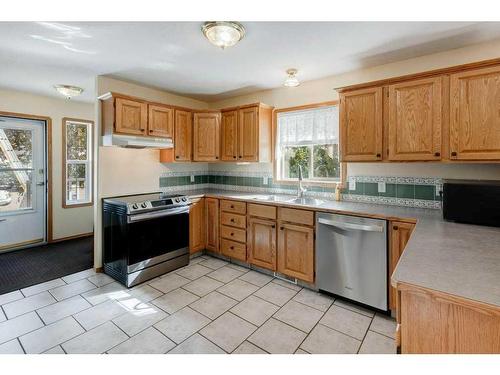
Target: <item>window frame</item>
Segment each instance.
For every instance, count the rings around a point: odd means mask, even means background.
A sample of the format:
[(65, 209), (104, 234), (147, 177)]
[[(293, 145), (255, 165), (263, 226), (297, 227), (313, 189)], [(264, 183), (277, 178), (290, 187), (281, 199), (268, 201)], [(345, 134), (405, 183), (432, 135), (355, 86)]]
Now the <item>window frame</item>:
[[(289, 112), (333, 106), (339, 106), (340, 102), (337, 100), (329, 101), (299, 106), (275, 109), (273, 112), (273, 130), (272, 134), (273, 140), (272, 144), (273, 146), (272, 154), (273, 156), (272, 160), (273, 164), (273, 182), (280, 184), (291, 185), (297, 185), (297, 179), (283, 179), (280, 174), (278, 157), (282, 157), (276, 153), (279, 149), (278, 141), (279, 140), (277, 136), (278, 132), (278, 114), (280, 113)], [(339, 162), (340, 166), (340, 177), (338, 181), (330, 180), (326, 178), (304, 179), (303, 183), (308, 186), (316, 186), (334, 188), (338, 185), (341, 188), (345, 187), (345, 180), (347, 172), (347, 166), (345, 162)], [(340, 158), (340, 138), (339, 140), (338, 150)]]
[[(95, 129), (94, 125), (94, 121), (88, 120), (64, 117), (62, 120), (62, 208), (73, 208), (84, 207), (93, 205), (93, 183), (94, 181), (93, 164), (94, 134)], [(67, 127), (68, 123), (84, 124), (88, 126), (89, 132), (87, 139), (88, 141), (87, 146), (88, 156), (87, 161), (81, 163), (88, 166), (85, 180), (88, 182), (89, 200), (81, 201), (74, 203), (69, 203), (67, 199), (67, 173), (68, 169), (67, 150)]]

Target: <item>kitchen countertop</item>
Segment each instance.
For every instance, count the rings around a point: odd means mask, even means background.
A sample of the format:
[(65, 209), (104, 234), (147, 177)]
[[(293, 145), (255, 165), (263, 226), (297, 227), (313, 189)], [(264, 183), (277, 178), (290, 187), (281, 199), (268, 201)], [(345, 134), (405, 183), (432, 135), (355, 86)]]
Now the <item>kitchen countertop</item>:
[[(444, 221), (440, 210), (424, 209), (350, 202), (338, 202), (321, 199), (324, 203), (315, 205), (263, 200), (258, 198), (275, 194), (257, 194), (242, 192), (205, 189), (201, 190), (186, 191), (185, 194), (194, 197), (201, 196), (241, 200), (254, 203), (301, 208), (334, 213), (340, 213), (394, 220), (410, 221), (417, 223), (403, 254), (391, 278), (393, 286), (399, 282), (407, 283), (500, 307), (500, 228), (461, 224)], [(286, 196), (290, 200), (294, 196)], [(279, 198), (284, 195), (275, 195)]]

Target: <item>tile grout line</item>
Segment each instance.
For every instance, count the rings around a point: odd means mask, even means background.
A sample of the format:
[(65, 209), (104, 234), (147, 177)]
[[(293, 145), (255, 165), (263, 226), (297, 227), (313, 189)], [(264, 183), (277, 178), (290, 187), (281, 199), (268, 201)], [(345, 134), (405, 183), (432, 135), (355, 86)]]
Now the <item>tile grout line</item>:
[(16, 339), (18, 342), (22, 350), (23, 350), (24, 354), (28, 354), (27, 353), (23, 345), (22, 344), (21, 340), (20, 340), (19, 336), (17, 337), (16, 338)]

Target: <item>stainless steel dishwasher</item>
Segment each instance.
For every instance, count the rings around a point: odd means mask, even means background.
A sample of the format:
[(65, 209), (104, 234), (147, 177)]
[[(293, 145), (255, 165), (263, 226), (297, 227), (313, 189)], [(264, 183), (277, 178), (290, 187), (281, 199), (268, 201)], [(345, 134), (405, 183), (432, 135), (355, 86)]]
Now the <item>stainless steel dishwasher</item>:
[(388, 311), (387, 258), (387, 222), (383, 220), (325, 213), (318, 213), (316, 217), (316, 284), (319, 289), (384, 311)]

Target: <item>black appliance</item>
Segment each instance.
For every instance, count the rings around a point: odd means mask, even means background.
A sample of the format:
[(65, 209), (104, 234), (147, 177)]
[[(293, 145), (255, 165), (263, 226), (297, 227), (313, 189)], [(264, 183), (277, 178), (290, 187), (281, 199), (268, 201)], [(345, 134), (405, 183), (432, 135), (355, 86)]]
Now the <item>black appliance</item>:
[(443, 183), (443, 216), (445, 220), (473, 224), (500, 227), (500, 181), (462, 180), (445, 180)]
[(129, 287), (133, 286), (189, 264), (189, 212), (191, 203), (188, 197), (181, 195), (166, 195), (159, 193), (151, 194), (126, 196), (103, 199), (103, 254), (104, 272)]

